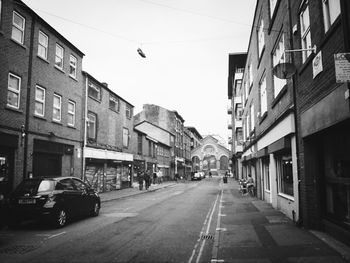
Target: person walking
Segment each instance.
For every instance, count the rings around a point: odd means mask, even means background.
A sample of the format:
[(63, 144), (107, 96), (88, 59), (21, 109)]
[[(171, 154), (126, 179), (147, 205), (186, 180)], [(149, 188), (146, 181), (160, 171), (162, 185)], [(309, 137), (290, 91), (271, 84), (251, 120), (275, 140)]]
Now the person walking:
[(151, 177), (150, 170), (147, 170), (145, 174), (145, 179), (144, 177), (145, 183), (145, 187), (147, 191), (150, 185), (151, 179)]
[(254, 180), (249, 173), (248, 176), (246, 183), (247, 191), (247, 193), (250, 193), (253, 197), (254, 193)]
[(138, 174), (137, 178), (138, 176), (139, 190), (141, 190), (143, 189), (143, 185), (144, 177), (143, 172), (139, 171)]
[(158, 184), (161, 184), (162, 182), (162, 173), (160, 169), (159, 169), (157, 173)]

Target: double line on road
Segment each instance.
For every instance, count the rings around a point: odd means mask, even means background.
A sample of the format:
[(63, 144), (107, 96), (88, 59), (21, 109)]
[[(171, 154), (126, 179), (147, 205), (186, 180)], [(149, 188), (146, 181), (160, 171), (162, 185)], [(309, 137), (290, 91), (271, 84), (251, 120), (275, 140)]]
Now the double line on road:
[[(196, 258), (195, 262), (198, 263), (203, 253), (203, 250), (206, 243), (206, 238), (202, 239), (203, 234), (204, 235), (208, 236), (210, 228), (214, 213), (215, 210), (218, 203), (219, 198), (219, 196), (221, 201), (222, 199), (223, 190), (221, 190), (217, 195), (215, 200), (213, 204), (209, 210), (207, 214), (204, 222), (198, 239), (195, 245), (191, 256), (189, 260), (188, 259), (188, 263), (192, 263), (195, 257), (198, 248), (199, 246), (199, 251)], [(219, 209), (219, 213), (220, 215), (221, 208), (220, 206)]]

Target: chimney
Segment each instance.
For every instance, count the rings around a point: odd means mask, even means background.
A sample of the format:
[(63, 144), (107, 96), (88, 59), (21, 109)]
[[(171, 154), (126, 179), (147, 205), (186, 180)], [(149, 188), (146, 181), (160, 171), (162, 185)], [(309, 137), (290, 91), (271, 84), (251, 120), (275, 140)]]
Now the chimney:
[(104, 82), (101, 83), (101, 84), (106, 87), (108, 88), (108, 83)]

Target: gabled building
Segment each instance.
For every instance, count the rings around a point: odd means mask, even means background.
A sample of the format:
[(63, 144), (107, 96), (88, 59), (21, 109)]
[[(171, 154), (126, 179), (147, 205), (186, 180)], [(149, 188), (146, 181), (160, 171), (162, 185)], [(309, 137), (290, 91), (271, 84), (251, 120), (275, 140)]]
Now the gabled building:
[(131, 180), (133, 159), (133, 146), (131, 142), (131, 138), (133, 130), (133, 105), (108, 88), (108, 85), (97, 80), (87, 72), (83, 72), (84, 78), (84, 93), (86, 102), (84, 111), (86, 123), (84, 135), (84, 147), (83, 151), (84, 163), (84, 179), (88, 181), (93, 187), (99, 191), (109, 191), (132, 186)]
[(63, 176), (74, 176), (81, 177), (82, 157), (82, 123), (81, 119), (83, 104), (83, 96), (82, 61), (84, 54), (74, 45), (39, 16), (23, 2), (19, 0), (0, 1), (0, 109), (0, 162), (1, 166), (0, 175), (0, 191), (6, 194), (24, 178), (32, 177)]
[(170, 172), (172, 160), (171, 156), (174, 148), (175, 135), (164, 129), (147, 121), (142, 121), (134, 126), (135, 137), (138, 137), (133, 141), (135, 142), (134, 157), (134, 175), (138, 174), (138, 172), (143, 172), (148, 170), (152, 173), (159, 171), (161, 171), (164, 180), (170, 180), (171, 176)]
[(170, 173), (172, 179), (176, 173), (183, 177), (185, 174), (184, 141), (183, 140), (184, 134), (184, 120), (178, 112), (169, 110), (166, 109), (157, 105), (149, 104), (144, 104), (142, 111), (134, 116), (135, 124), (137, 124), (145, 120), (155, 125), (160, 127), (169, 132), (175, 135), (175, 139)]

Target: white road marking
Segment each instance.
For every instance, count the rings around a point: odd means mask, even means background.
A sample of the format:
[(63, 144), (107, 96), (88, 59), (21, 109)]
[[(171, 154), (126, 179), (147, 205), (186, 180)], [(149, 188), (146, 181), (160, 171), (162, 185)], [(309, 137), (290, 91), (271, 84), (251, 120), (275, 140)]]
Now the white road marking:
[[(201, 236), (203, 235), (205, 227), (206, 227), (208, 220), (210, 216), (215, 209), (216, 204), (218, 199), (219, 194), (218, 194), (215, 201), (212, 206), (209, 210), (204, 221), (201, 232), (200, 231), (199, 237), (195, 245), (190, 258), (188, 261), (188, 263), (192, 263), (192, 259), (193, 260), (198, 247), (201, 241)], [(198, 261), (198, 258), (197, 259)]]
[[(224, 262), (220, 260), (218, 260), (219, 239), (220, 237), (220, 231), (227, 231), (225, 230), (227, 229), (219, 227), (221, 226), (221, 217), (227, 215), (222, 214), (222, 208), (220, 205), (219, 207), (216, 230), (214, 239), (214, 243), (212, 251), (212, 258), (211, 262)], [(223, 189), (221, 189), (221, 193), (220, 202), (223, 202)]]
[(66, 233), (64, 230), (63, 232), (53, 235), (49, 236), (48, 239), (54, 238), (58, 236), (62, 235)]

